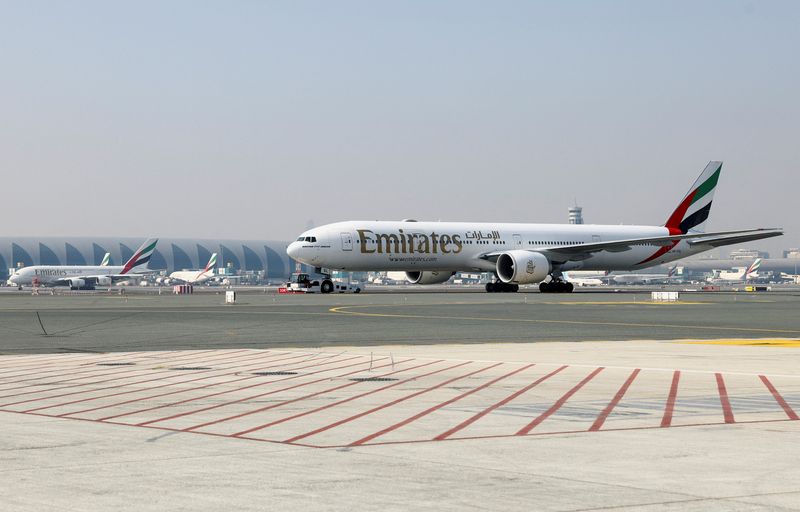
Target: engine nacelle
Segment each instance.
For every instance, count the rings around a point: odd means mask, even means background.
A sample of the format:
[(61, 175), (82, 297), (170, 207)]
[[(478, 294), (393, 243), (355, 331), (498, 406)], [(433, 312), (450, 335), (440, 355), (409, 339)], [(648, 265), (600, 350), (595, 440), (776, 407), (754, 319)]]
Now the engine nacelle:
[(456, 273), (449, 271), (413, 271), (411, 272), (405, 272), (406, 278), (410, 283), (424, 285), (439, 284), (447, 281)]
[(112, 284), (112, 280), (110, 277), (106, 276), (101, 276), (96, 279), (96, 284), (99, 286), (111, 286)]
[(551, 268), (549, 260), (541, 253), (518, 250), (514, 250), (500, 254), (496, 263), (496, 271), (500, 280), (505, 283), (528, 284), (541, 282), (550, 274)]
[(74, 278), (69, 280), (71, 289), (81, 289), (85, 287), (86, 283), (87, 282), (83, 279)]

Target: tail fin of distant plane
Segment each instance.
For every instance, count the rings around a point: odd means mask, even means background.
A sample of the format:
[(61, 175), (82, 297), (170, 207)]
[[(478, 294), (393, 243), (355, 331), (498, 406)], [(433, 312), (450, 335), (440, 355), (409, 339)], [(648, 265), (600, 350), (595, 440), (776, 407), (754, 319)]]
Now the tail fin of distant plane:
[(130, 271), (136, 268), (140, 269), (147, 269), (151, 256), (155, 249), (158, 239), (148, 239), (135, 251), (133, 255), (125, 264), (121, 273), (122, 274), (130, 273)]
[(705, 223), (709, 215), (714, 194), (721, 171), (722, 162), (711, 160), (667, 221), (665, 225), (673, 235), (684, 234), (692, 232), (705, 232)]
[(207, 273), (208, 271), (213, 269), (215, 267), (217, 259), (217, 253), (213, 253), (210, 258), (207, 264), (202, 273), (203, 274)]
[(678, 267), (676, 264), (668, 269), (668, 273), (667, 276), (668, 278), (672, 278), (674, 275)]
[(110, 253), (105, 253), (105, 254), (100, 265), (101, 266), (109, 266), (110, 262)]
[(744, 280), (748, 279), (751, 274), (756, 273), (758, 269), (760, 266), (762, 260), (761, 258), (757, 258), (746, 270), (744, 274)]

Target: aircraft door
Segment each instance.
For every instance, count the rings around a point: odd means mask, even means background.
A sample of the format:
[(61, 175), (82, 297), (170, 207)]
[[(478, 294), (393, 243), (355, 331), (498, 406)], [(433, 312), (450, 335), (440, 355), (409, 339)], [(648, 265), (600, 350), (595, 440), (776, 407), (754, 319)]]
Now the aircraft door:
[(342, 251), (352, 251), (353, 247), (353, 243), (352, 236), (349, 232), (342, 232), (341, 235)]
[(515, 248), (522, 248), (522, 238), (520, 234), (514, 234), (512, 235), (513, 239), (513, 244)]

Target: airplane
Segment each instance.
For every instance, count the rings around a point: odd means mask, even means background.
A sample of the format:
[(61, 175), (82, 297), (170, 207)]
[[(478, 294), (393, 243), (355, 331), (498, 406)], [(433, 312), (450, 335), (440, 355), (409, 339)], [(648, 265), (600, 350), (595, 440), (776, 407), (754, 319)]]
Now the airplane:
[(562, 277), (565, 281), (581, 287), (586, 286), (601, 286), (607, 284), (609, 277), (606, 272), (576, 271), (572, 271), (570, 272), (563, 272)]
[(493, 272), (496, 278), (486, 285), (486, 292), (517, 292), (520, 285), (539, 283), (540, 292), (571, 292), (574, 286), (563, 279), (563, 272), (572, 270), (631, 271), (664, 264), (718, 247), (783, 235), (781, 228), (704, 232), (723, 162), (710, 161), (663, 226), (446, 222), (388, 221), (347, 221), (330, 224), (307, 230), (287, 247), (287, 253), (291, 258), (314, 267), (347, 271), (404, 271), (410, 283), (426, 285), (446, 282), (456, 271)]
[(149, 272), (148, 264), (157, 244), (158, 239), (148, 239), (138, 248), (124, 266), (81, 266), (39, 265), (20, 268), (9, 277), (7, 283), (20, 289), (25, 285), (40, 286), (68, 286), (72, 289), (90, 290), (98, 286), (109, 286), (115, 282), (125, 280)]
[(757, 271), (761, 264), (762, 260), (761, 258), (757, 258), (754, 262), (747, 267), (732, 271), (720, 271), (719, 274), (708, 279), (709, 282), (719, 283), (720, 282), (744, 282), (758, 277)]
[(164, 284), (168, 284), (172, 280), (180, 281), (189, 284), (197, 284), (205, 281), (215, 276), (214, 275), (215, 267), (217, 259), (217, 253), (213, 253), (210, 258), (205, 268), (201, 270), (177, 271), (170, 274), (167, 279), (164, 280)]
[(677, 265), (670, 267), (667, 274), (647, 274), (643, 273), (637, 274), (620, 274), (612, 276), (611, 279), (614, 283), (623, 284), (643, 284), (666, 283), (674, 279), (674, 275), (677, 269)]
[(110, 253), (106, 252), (100, 264), (100, 266), (108, 266), (110, 263)]

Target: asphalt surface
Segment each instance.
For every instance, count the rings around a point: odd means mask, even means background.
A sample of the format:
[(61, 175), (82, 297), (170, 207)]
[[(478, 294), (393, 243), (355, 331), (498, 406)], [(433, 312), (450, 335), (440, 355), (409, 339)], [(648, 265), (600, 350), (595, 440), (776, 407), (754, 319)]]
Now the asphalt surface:
[(189, 295), (117, 294), (38, 295), (22, 292), (0, 293), (0, 354), (153, 350), (357, 346), (399, 344), (408, 345), (454, 343), (583, 341), (598, 340), (751, 338), (800, 336), (800, 292), (790, 289), (779, 292), (745, 293), (683, 293), (679, 303), (651, 303), (649, 292), (548, 294), (532, 293), (504, 294), (468, 293), (389, 293), (350, 295), (281, 295), (274, 293), (239, 293), (236, 304), (226, 306), (222, 292)]

